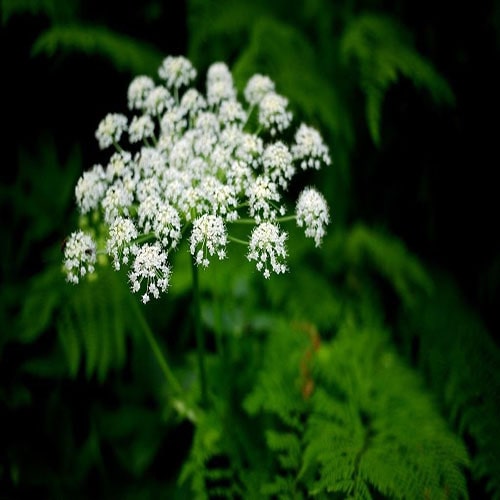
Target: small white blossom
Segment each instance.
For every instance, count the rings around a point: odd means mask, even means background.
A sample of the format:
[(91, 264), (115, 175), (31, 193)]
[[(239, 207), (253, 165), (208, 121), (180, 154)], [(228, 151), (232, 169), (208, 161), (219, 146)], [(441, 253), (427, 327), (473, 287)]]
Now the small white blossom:
[(138, 142), (143, 140), (154, 136), (154, 123), (149, 115), (143, 115), (139, 117), (134, 116), (131, 123), (129, 127), (129, 141), (132, 143)]
[(256, 267), (258, 271), (262, 272), (266, 279), (270, 278), (271, 271), (277, 274), (285, 273), (287, 269), (285, 262), (287, 255), (285, 244), (287, 237), (287, 232), (281, 232), (278, 225), (270, 222), (263, 222), (254, 228), (251, 235), (247, 257), (249, 261), (256, 261)]
[(207, 101), (210, 107), (218, 104), (225, 100), (236, 100), (236, 91), (231, 73), (226, 64), (222, 62), (215, 62), (208, 68), (207, 75), (206, 89), (207, 97)]
[(196, 264), (206, 267), (209, 265), (209, 256), (217, 255), (220, 260), (224, 259), (226, 255), (227, 235), (225, 226), (222, 217), (213, 215), (204, 214), (193, 221), (193, 227), (190, 239), (190, 253), (195, 259)]
[(143, 109), (146, 100), (150, 92), (154, 89), (155, 85), (154, 81), (150, 77), (143, 75), (134, 78), (131, 82), (129, 86), (127, 95), (128, 99), (128, 106), (130, 110), (136, 109), (140, 110)]
[(127, 129), (128, 121), (126, 115), (115, 113), (108, 113), (105, 117), (99, 124), (95, 134), (97, 140), (101, 149), (105, 149), (113, 144), (118, 143), (122, 135)]
[(132, 292), (136, 293), (140, 291), (143, 282), (145, 281), (145, 290), (142, 296), (142, 302), (145, 303), (149, 302), (151, 294), (154, 298), (158, 299), (161, 292), (165, 292), (169, 285), (171, 270), (167, 260), (167, 255), (158, 242), (151, 244), (143, 244), (138, 250), (133, 263), (132, 269), (129, 273), (129, 278), (131, 285)]
[(255, 105), (259, 104), (262, 99), (267, 93), (274, 92), (275, 88), (275, 84), (268, 76), (259, 74), (254, 74), (248, 81), (245, 87), (244, 91), (244, 95), (247, 102), (251, 105)]
[(174, 106), (174, 100), (167, 89), (162, 86), (157, 86), (150, 91), (145, 101), (144, 106), (145, 111), (153, 116), (160, 116), (166, 111), (170, 109)]
[(237, 122), (238, 123), (245, 123), (247, 119), (247, 115), (242, 106), (237, 100), (226, 100), (221, 103), (219, 111), (218, 118), (220, 123), (225, 125)]
[(111, 224), (119, 215), (128, 215), (129, 213), (128, 209), (133, 204), (133, 192), (126, 188), (125, 184), (120, 179), (108, 188), (104, 197), (101, 203), (101, 205), (104, 211), (104, 218), (107, 224)]
[(300, 161), (301, 168), (304, 169), (311, 168), (320, 169), (322, 161), (325, 165), (330, 165), (331, 161), (328, 148), (324, 143), (322, 138), (317, 130), (304, 124), (301, 124), (295, 135), (295, 139), (296, 143), (292, 146), (292, 152), (294, 159)]
[(83, 278), (86, 274), (94, 272), (96, 260), (96, 245), (91, 236), (79, 230), (70, 235), (67, 239), (64, 245), (64, 269), (67, 281), (74, 284), (78, 284), (81, 278)]
[(159, 205), (156, 216), (153, 220), (153, 230), (156, 236), (164, 247), (168, 247), (175, 248), (177, 245), (181, 237), (181, 221), (179, 213), (172, 205), (163, 203), (164, 204)]
[(268, 145), (264, 151), (262, 158), (265, 174), (268, 175), (273, 182), (277, 182), (283, 189), (287, 188), (288, 184), (295, 172), (292, 156), (287, 146), (283, 142), (279, 141), (275, 143)]
[(169, 88), (173, 88), (178, 89), (182, 86), (186, 86), (196, 78), (196, 71), (191, 62), (186, 58), (182, 56), (167, 56), (164, 60), (158, 71), (159, 77), (166, 81), (166, 86)]
[(75, 190), (76, 201), (81, 213), (85, 214), (97, 208), (106, 191), (107, 187), (106, 175), (101, 165), (95, 165), (90, 171), (84, 172), (78, 181)]
[(113, 267), (117, 270), (121, 269), (121, 264), (127, 265), (129, 262), (130, 253), (133, 255), (137, 253), (138, 247), (133, 241), (137, 238), (138, 234), (137, 230), (133, 222), (130, 218), (126, 218), (119, 216), (114, 220), (109, 229), (109, 235), (106, 246), (106, 252), (113, 258)]
[(132, 155), (126, 151), (122, 151), (113, 153), (106, 168), (106, 177), (108, 182), (112, 182), (116, 178), (123, 178), (131, 174), (131, 165)]
[(248, 198), (250, 215), (256, 219), (257, 223), (259, 223), (263, 220), (270, 220), (275, 219), (280, 208), (276, 203), (280, 201), (280, 195), (276, 183), (272, 182), (268, 176), (258, 176), (247, 188), (246, 193)]
[(207, 103), (204, 97), (194, 88), (189, 88), (183, 95), (178, 110), (184, 115), (188, 114), (194, 117), (201, 111), (207, 107)]
[(269, 92), (264, 96), (260, 102), (258, 119), (260, 124), (274, 136), (277, 132), (281, 132), (288, 128), (292, 120), (292, 112), (287, 111), (288, 99), (280, 95), (273, 92)]
[(296, 206), (297, 225), (300, 227), (305, 227), (305, 233), (306, 237), (314, 238), (316, 247), (319, 247), (326, 232), (325, 228), (329, 223), (329, 211), (327, 203), (323, 195), (313, 188), (309, 187), (304, 189), (299, 196)]

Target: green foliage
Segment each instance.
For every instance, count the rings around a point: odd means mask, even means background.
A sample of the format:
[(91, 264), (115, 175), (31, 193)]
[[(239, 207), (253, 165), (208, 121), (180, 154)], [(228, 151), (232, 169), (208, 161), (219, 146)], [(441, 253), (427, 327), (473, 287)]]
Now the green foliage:
[(108, 58), (117, 70), (134, 74), (153, 74), (161, 63), (162, 55), (158, 50), (146, 43), (140, 42), (130, 37), (118, 34), (104, 27), (94, 26), (85, 26), (77, 24), (75, 25), (54, 26), (41, 34), (34, 43), (32, 51), (34, 55), (43, 54), (52, 57), (58, 51), (69, 53), (78, 52), (93, 56), (98, 55)]
[[(166, 298), (141, 307), (128, 289), (127, 277), (104, 267), (96, 278), (75, 288), (62, 280), (60, 247), (73, 202), (75, 180), (83, 169), (78, 137), (66, 158), (60, 156), (60, 143), (41, 134), (37, 148), (19, 147), (15, 179), (0, 186), (1, 204), (11, 216), (2, 227), (2, 279), (0, 319), (4, 328), (0, 341), (0, 411), (4, 417), (0, 489), (9, 498), (236, 498), (252, 499), (359, 498), (475, 498), (485, 494), (500, 499), (499, 350), (491, 335), (451, 284), (429, 270), (397, 236), (361, 223), (349, 223), (350, 173), (364, 122), (376, 144), (381, 143), (384, 96), (402, 76), (428, 92), (436, 103), (454, 103), (452, 90), (433, 65), (415, 49), (408, 30), (386, 15), (356, 12), (350, 3), (262, 1), (188, 1), (189, 54), (200, 70), (214, 60), (225, 60), (232, 67), (239, 90), (252, 73), (267, 73), (275, 80), (277, 91), (288, 97), (298, 120), (304, 119), (324, 131), (335, 162), (320, 178), (333, 209), (330, 233), (318, 250), (292, 227), (288, 243), (290, 272), (264, 283), (234, 246), (228, 247), (228, 259), (200, 273), (203, 324), (207, 337), (208, 408), (201, 408), (192, 319), (190, 262), (183, 249), (171, 256), (175, 272)], [(70, 60), (77, 53), (105, 59), (116, 70), (133, 74), (153, 74), (165, 53), (154, 46), (77, 17), (80, 2), (2, 0), (3, 27), (15, 17), (45, 16), (51, 26), (37, 34), (32, 62), (42, 65), (62, 53)], [(357, 90), (366, 94), (366, 109), (357, 117)], [(149, 9), (162, 9), (161, 2), (150, 0)]]
[(362, 224), (356, 224), (345, 234), (344, 251), (345, 261), (350, 268), (362, 273), (364, 269), (370, 269), (388, 281), (406, 306), (411, 306), (419, 296), (431, 294), (433, 287), (432, 279), (419, 260), (407, 249), (402, 241), (381, 231), (371, 229)]
[(429, 91), (434, 100), (438, 103), (454, 104), (454, 94), (446, 80), (438, 73), (431, 63), (416, 51), (411, 42), (410, 36), (406, 29), (391, 18), (380, 14), (366, 13), (352, 19), (346, 27), (341, 39), (341, 56), (344, 62), (349, 63), (354, 62), (358, 68), (361, 86), (366, 95), (366, 116), (369, 129), (375, 143), (380, 144), (380, 134), (381, 114), (384, 97), (390, 85), (397, 81), (400, 75), (409, 79), (418, 87), (422, 87)]
[(75, 17), (78, 2), (59, 0), (2, 0), (0, 7), (2, 14), (2, 24), (5, 25), (13, 16), (25, 14), (36, 15), (41, 14), (45, 15), (54, 22), (64, 21)]
[[(416, 357), (419, 365), (439, 397), (447, 414), (460, 433), (474, 442), (472, 457), (472, 471), (475, 478), (484, 480), (491, 498), (500, 498), (500, 430), (497, 422), (500, 411), (500, 350), (480, 319), (466, 304), (453, 281), (446, 277), (440, 275), (436, 280), (436, 292), (429, 297), (421, 299), (415, 308), (401, 315), (402, 331), (410, 353)], [(416, 352), (412, 352), (409, 347), (416, 344), (418, 347)]]

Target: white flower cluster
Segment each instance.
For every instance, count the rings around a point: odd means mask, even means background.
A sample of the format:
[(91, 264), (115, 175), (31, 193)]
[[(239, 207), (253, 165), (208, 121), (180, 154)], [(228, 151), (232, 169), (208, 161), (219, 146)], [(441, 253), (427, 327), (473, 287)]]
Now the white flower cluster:
[(312, 188), (307, 188), (299, 195), (294, 215), (287, 215), (285, 192), (297, 170), (330, 165), (329, 150), (317, 130), (304, 124), (297, 129), (292, 146), (279, 136), (290, 129), (293, 117), (286, 98), (277, 93), (274, 82), (266, 75), (256, 74), (249, 79), (239, 101), (231, 72), (225, 63), (217, 62), (208, 67), (204, 94), (192, 86), (197, 73), (189, 60), (181, 56), (168, 56), (158, 70), (159, 85), (151, 77), (143, 75), (134, 78), (128, 87), (127, 102), (132, 117), (117, 113), (108, 113), (99, 124), (95, 135), (101, 149), (114, 148), (106, 166), (96, 165), (80, 177), (75, 188), (76, 201), (82, 215), (98, 212), (105, 224), (106, 232), (99, 248), (89, 235), (80, 230), (70, 235), (65, 247), (64, 267), (69, 282), (77, 283), (85, 274), (93, 272), (97, 253), (107, 253), (116, 269), (127, 266), (132, 291), (141, 293), (144, 304), (167, 290), (171, 273), (168, 254), (179, 245), (183, 234), (189, 231), (189, 249), (195, 264), (207, 267), (213, 258), (225, 259), (229, 240), (240, 241), (229, 234), (234, 223), (254, 224), (247, 244), (247, 257), (266, 278), (286, 272), (286, 233), (279, 224), (292, 218), (319, 247), (329, 222), (328, 206), (323, 196)]

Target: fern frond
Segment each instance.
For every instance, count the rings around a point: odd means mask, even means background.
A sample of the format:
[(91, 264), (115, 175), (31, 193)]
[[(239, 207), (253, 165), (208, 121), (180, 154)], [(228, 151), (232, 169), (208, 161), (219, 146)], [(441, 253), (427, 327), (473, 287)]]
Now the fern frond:
[(402, 300), (404, 304), (408, 306), (414, 304), (420, 295), (429, 295), (433, 289), (433, 283), (431, 277), (417, 257), (408, 250), (402, 241), (395, 237), (367, 227), (361, 224), (357, 224), (347, 233), (345, 241), (345, 256), (348, 265), (358, 268), (366, 266), (385, 278), (391, 284)]
[(0, 10), (2, 14), (2, 24), (6, 25), (10, 18), (19, 14), (29, 14), (33, 15), (44, 14), (50, 19), (55, 22), (72, 19), (74, 19), (78, 5), (77, 2), (68, 2), (64, 0), (1, 0)]
[(116, 33), (104, 27), (75, 24), (76, 25), (53, 26), (39, 36), (32, 47), (33, 55), (42, 54), (53, 56), (57, 51), (68, 52), (79, 52), (93, 56), (98, 55), (108, 58), (117, 70), (134, 74), (154, 74), (159, 66), (163, 57), (159, 51), (144, 42), (140, 42), (130, 37)]
[(288, 427), (298, 430), (302, 428), (301, 416), (304, 412), (306, 403), (302, 395), (301, 365), (303, 364), (303, 357), (309, 347), (307, 335), (298, 329), (290, 329), (287, 325), (277, 324), (269, 334), (264, 351), (262, 365), (257, 376), (257, 381), (253, 389), (246, 397), (243, 403), (245, 410), (251, 415), (264, 412), (277, 416)]
[(359, 330), (351, 325), (346, 324), (335, 339), (322, 345), (317, 353), (316, 376), (318, 385), (324, 382), (311, 398), (312, 410), (306, 425), (305, 450), (301, 475), (307, 478), (315, 478), (311, 489), (313, 493), (328, 492), (346, 493), (356, 498), (370, 498), (375, 492), (394, 498), (467, 498), (464, 468), (469, 464), (465, 447), (458, 437), (450, 431), (417, 376), (399, 360), (388, 344), (386, 334), (376, 329)]
[(129, 290), (123, 290), (123, 286), (114, 275), (113, 271), (103, 270), (98, 280), (85, 282), (73, 290), (61, 310), (57, 324), (57, 329), (67, 357), (69, 372), (71, 376), (76, 376), (83, 360), (85, 361), (85, 374), (89, 378), (95, 375), (99, 381), (103, 381), (111, 369), (119, 369), (124, 365), (126, 349), (125, 347), (128, 328), (134, 324), (125, 325), (122, 312), (126, 310), (125, 295)]
[(454, 104), (454, 94), (448, 83), (437, 71), (430, 62), (417, 52), (406, 29), (391, 18), (381, 14), (365, 13), (353, 19), (346, 27), (341, 40), (341, 54), (345, 62), (349, 63), (353, 61), (358, 65), (361, 81), (361, 86), (366, 96), (366, 113), (369, 130), (375, 143), (380, 144), (380, 130), (382, 103), (386, 92), (390, 85), (396, 82), (401, 75), (411, 80), (415, 86), (424, 88), (429, 92), (436, 103)]
[(412, 346), (418, 345), (418, 350), (415, 354), (417, 362), (434, 390), (443, 402), (444, 408), (451, 422), (462, 435), (466, 436), (473, 442), (472, 451), (472, 474), (474, 479), (484, 481), (491, 498), (500, 498), (500, 428), (498, 424), (500, 416), (500, 351), (485, 326), (460, 295), (457, 287), (450, 278), (443, 276), (435, 276), (436, 290), (430, 297), (423, 297), (417, 306), (403, 314), (401, 318), (401, 330), (406, 333), (406, 340)]

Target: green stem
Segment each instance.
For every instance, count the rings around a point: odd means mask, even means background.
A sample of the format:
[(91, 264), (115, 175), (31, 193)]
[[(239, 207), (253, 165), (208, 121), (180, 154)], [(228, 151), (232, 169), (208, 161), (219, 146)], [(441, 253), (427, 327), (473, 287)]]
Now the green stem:
[(204, 333), (202, 328), (201, 317), (200, 290), (198, 272), (198, 267), (195, 261), (194, 257), (192, 257), (193, 291), (194, 321), (195, 325), (195, 332), (197, 347), (198, 364), (201, 395), (201, 403), (202, 407), (206, 407), (208, 402), (206, 373), (205, 364), (205, 344)]
[(140, 310), (136, 301), (132, 299), (133, 311), (137, 319), (142, 331), (148, 342), (157, 361), (159, 366), (168, 382), (172, 388), (174, 393), (178, 395), (181, 394), (182, 390), (181, 386), (171, 370), (156, 340), (154, 335)]

